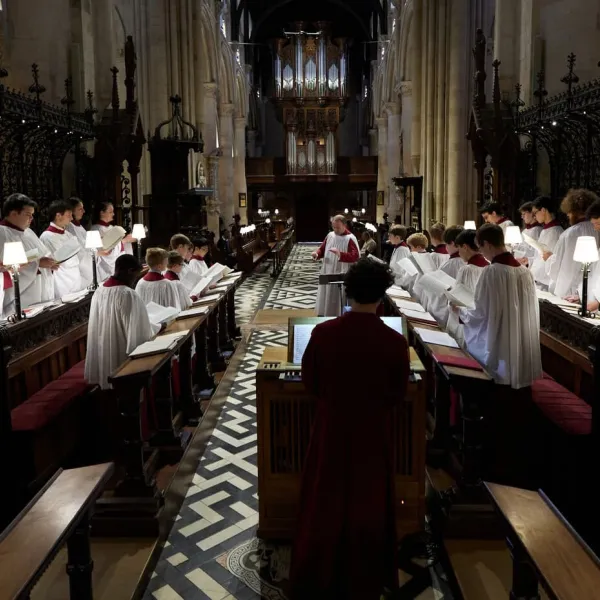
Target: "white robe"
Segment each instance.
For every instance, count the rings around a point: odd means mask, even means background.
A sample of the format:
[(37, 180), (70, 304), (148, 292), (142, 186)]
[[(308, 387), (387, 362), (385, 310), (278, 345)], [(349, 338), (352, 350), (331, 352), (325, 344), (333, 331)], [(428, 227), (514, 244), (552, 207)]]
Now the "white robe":
[[(546, 289), (550, 283), (550, 278), (547, 272), (547, 265), (542, 256), (538, 251), (534, 250), (534, 256), (529, 258), (529, 265), (537, 285), (541, 288)], [(559, 224), (542, 230), (537, 240), (552, 252), (554, 252), (559, 239), (564, 230)]]
[(444, 265), (447, 264), (450, 258), (448, 254), (445, 254), (432, 252), (428, 254), (438, 270)]
[[(422, 275), (419, 273), (412, 276), (401, 267), (398, 267), (401, 273), (395, 277), (395, 284), (403, 288), (408, 291), (419, 301), (423, 290), (419, 286), (418, 282)], [(430, 270), (426, 272), (432, 272), (437, 270), (438, 261), (433, 258), (433, 253), (423, 252), (419, 252), (421, 258), (430, 264)], [(448, 256), (446, 255), (436, 255), (439, 256)]]
[(409, 247), (405, 245), (398, 245), (394, 250), (391, 257), (390, 262), (390, 267), (395, 277), (401, 278), (404, 274), (404, 270), (398, 264), (401, 259), (410, 257), (411, 252)]
[(91, 303), (88, 327), (87, 349), (85, 367), (85, 378), (88, 383), (100, 385), (102, 389), (110, 389), (108, 378), (125, 360), (128, 354), (141, 344), (149, 340), (159, 332), (160, 327), (150, 323), (145, 304), (135, 291), (124, 285), (109, 286), (101, 285), (95, 292)]
[(192, 306), (192, 301), (190, 297), (188, 292), (180, 280), (169, 280), (172, 285), (175, 289), (177, 294), (178, 300), (178, 304), (177, 308), (181, 310), (186, 310)]
[(81, 225), (77, 225), (73, 222), (66, 226), (66, 230), (77, 238), (81, 246), (81, 250), (78, 255), (80, 275), (83, 289), (93, 283), (93, 269), (92, 262), (93, 260), (91, 251), (85, 248), (86, 238), (86, 229)]
[[(339, 235), (332, 231), (326, 237), (319, 250), (323, 262), (321, 268), (320, 274), (324, 275), (337, 274), (343, 275), (347, 272), (351, 264), (350, 262), (345, 262), (329, 250), (336, 248), (342, 253), (349, 253), (350, 243), (354, 244), (355, 248), (356, 260), (359, 258), (359, 247), (358, 242), (355, 236), (348, 232), (342, 235)], [(339, 286), (335, 285), (319, 285), (317, 294), (316, 311), (318, 316), (339, 316), (341, 313), (341, 303)]]
[(142, 277), (137, 284), (135, 290), (141, 298), (145, 305), (153, 302), (162, 306), (167, 307), (180, 308), (180, 303), (178, 294), (175, 287), (169, 280), (163, 279), (156, 281), (149, 281)]
[[(461, 284), (474, 294), (478, 282), (485, 268), (470, 264), (465, 264), (460, 270), (456, 278), (457, 284)], [(464, 347), (464, 337), (463, 326), (459, 319), (458, 314), (449, 309), (445, 326), (447, 331), (460, 345)]]
[(193, 258), (189, 261), (188, 268), (201, 279), (208, 270), (208, 266), (204, 260), (200, 260), (192, 257)]
[(577, 293), (578, 286), (582, 280), (582, 264), (573, 260), (573, 255), (578, 237), (583, 236), (593, 236), (596, 240), (596, 244), (600, 243), (600, 232), (596, 232), (590, 221), (583, 221), (570, 227), (562, 233), (555, 247), (554, 253), (546, 262), (546, 272), (550, 280), (548, 290), (557, 296), (563, 298)]
[[(80, 271), (78, 254), (68, 260), (60, 264), (58, 270), (53, 272), (55, 298), (59, 299), (66, 295), (80, 291), (87, 286), (82, 285)], [(76, 239), (70, 232), (63, 230), (63, 233), (58, 233), (47, 230), (41, 234), (40, 239), (51, 252), (53, 254), (66, 243), (71, 240)], [(53, 223), (50, 225), (57, 229), (61, 229)]]
[[(123, 248), (124, 244), (118, 243), (108, 255), (104, 256), (96, 255), (97, 274), (98, 282), (101, 283), (113, 275), (116, 261), (121, 254), (126, 253)], [(102, 238), (108, 230), (114, 226), (112, 225), (107, 226), (100, 224), (95, 224), (91, 226), (91, 230), (96, 230), (100, 232)]]
[(500, 223), (497, 223), (501, 228), (502, 229), (504, 234), (506, 234), (507, 227), (514, 226), (514, 223), (508, 219), (507, 219)]
[(475, 308), (469, 309), (461, 308), (459, 314), (463, 324), (464, 338), (467, 350), (487, 369), (497, 383), (517, 389), (529, 386), (542, 375), (539, 329), (539, 308), (533, 276), (527, 268), (520, 266), (516, 267), (495, 263), (483, 268), (475, 292)]
[[(54, 283), (51, 269), (39, 269), (39, 259), (22, 266), (19, 270), (19, 284), (21, 300), (21, 308), (25, 309), (33, 304), (54, 300)], [(8, 242), (22, 242), (25, 252), (38, 248), (41, 257), (50, 256), (50, 252), (34, 232), (28, 227), (24, 232), (7, 226), (0, 225), (0, 262), (3, 262), (4, 244)], [(15, 312), (14, 301), (14, 287), (4, 290), (3, 307), (3, 314), (6, 318)]]

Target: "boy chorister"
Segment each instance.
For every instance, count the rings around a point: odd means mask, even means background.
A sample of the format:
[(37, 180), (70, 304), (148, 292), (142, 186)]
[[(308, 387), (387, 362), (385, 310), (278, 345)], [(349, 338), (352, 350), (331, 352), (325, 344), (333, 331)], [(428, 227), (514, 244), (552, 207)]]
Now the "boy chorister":
[(192, 304), (192, 299), (180, 279), (180, 275), (184, 267), (184, 258), (176, 251), (172, 251), (168, 253), (167, 265), (167, 269), (164, 275), (165, 279), (171, 282), (177, 292), (179, 301), (179, 307), (182, 311), (188, 309)]
[(162, 306), (180, 308), (180, 302), (178, 293), (172, 282), (165, 278), (162, 273), (167, 270), (168, 251), (160, 248), (149, 248), (146, 252), (146, 262), (150, 270), (143, 278), (138, 281), (135, 289), (146, 305), (153, 302)]

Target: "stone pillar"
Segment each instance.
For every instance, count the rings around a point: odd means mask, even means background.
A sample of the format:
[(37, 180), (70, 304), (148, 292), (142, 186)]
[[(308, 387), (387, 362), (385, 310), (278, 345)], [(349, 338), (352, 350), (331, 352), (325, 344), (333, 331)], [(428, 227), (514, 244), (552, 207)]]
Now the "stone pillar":
[(233, 216), (237, 210), (237, 202), (234, 202), (234, 181), (233, 140), (233, 124), (234, 104), (221, 104), (219, 114), (219, 146), (222, 152), (219, 167), (219, 192), (221, 204), (221, 213), (226, 226), (233, 222)]
[(397, 210), (397, 206), (395, 190), (395, 186), (391, 179), (400, 175), (400, 147), (401, 117), (398, 104), (394, 102), (386, 104), (385, 108), (387, 116), (387, 129), (388, 133), (387, 146), (387, 178), (385, 190), (386, 192), (386, 210), (392, 219), (396, 216)]
[(422, 47), (422, 35), (423, 9), (422, 2), (416, 2), (414, 5), (412, 43), (409, 48), (409, 53), (412, 58), (412, 70), (412, 113), (411, 136), (410, 146), (405, 146), (410, 148), (410, 159), (412, 167), (412, 173), (416, 176), (421, 174), (421, 109), (422, 104), (421, 95), (422, 84), (421, 86), (422, 61), (421, 57)]
[[(376, 119), (376, 123), (378, 131), (378, 167), (377, 190), (377, 195), (381, 192), (387, 195), (388, 187), (387, 151), (387, 140), (388, 136), (387, 131), (387, 118), (381, 117)], [(376, 205), (376, 219), (378, 223), (383, 222), (383, 215), (385, 212), (385, 206)]]
[[(527, 0), (496, 0), (495, 7), (494, 36), (494, 59), (502, 61), (502, 67), (499, 73), (500, 89), (503, 91), (508, 91), (512, 94), (516, 80), (517, 51), (519, 47), (519, 41), (518, 37), (519, 29), (517, 25), (517, 6), (528, 3)], [(492, 73), (488, 71), (488, 81), (491, 77)]]
[(208, 158), (208, 163), (209, 185), (213, 188), (214, 192), (213, 196), (206, 199), (207, 215), (207, 228), (211, 231), (215, 233), (215, 241), (219, 239), (220, 235), (219, 218), (221, 210), (219, 176), (219, 171), (220, 151), (215, 149)]
[(464, 219), (467, 189), (467, 169), (471, 168), (467, 161), (468, 149), (465, 134), (467, 130), (467, 116), (469, 107), (468, 88), (469, 61), (470, 57), (467, 25), (468, 21), (469, 0), (451, 0), (451, 7), (449, 24), (450, 30), (450, 60), (448, 86), (448, 123), (447, 175), (448, 179), (447, 198), (447, 225), (463, 224)]
[(426, 43), (426, 64), (423, 70), (425, 87), (423, 88), (424, 96), (424, 138), (422, 138), (422, 172), (424, 177), (423, 184), (423, 216), (422, 220), (423, 228), (427, 229), (434, 215), (434, 180), (435, 166), (434, 162), (435, 130), (436, 70), (439, 66), (437, 62), (436, 51), (436, 26), (437, 0), (427, 0), (424, 18), (427, 34), (424, 39)]
[(414, 131), (412, 126), (414, 121), (413, 115), (415, 108), (413, 101), (413, 86), (411, 81), (402, 81), (398, 88), (402, 104), (400, 125), (401, 129), (400, 164), (400, 168), (405, 175), (412, 175), (418, 173), (414, 169), (414, 165), (412, 159), (413, 155)]
[(218, 117), (217, 106), (217, 83), (205, 83), (203, 86), (203, 93), (204, 91), (202, 118), (200, 125), (204, 143), (204, 153), (208, 155), (218, 146), (217, 141), (217, 128), (216, 126)]
[(434, 177), (433, 181), (434, 203), (432, 218), (438, 221), (444, 221), (444, 212), (446, 184), (446, 172), (445, 168), (447, 139), (446, 138), (446, 83), (447, 79), (446, 62), (447, 2), (452, 0), (438, 0), (437, 44), (436, 59), (437, 66), (436, 73), (436, 94), (437, 92), (435, 111), (435, 153), (434, 164), (431, 165)]
[[(92, 20), (94, 36), (94, 55), (96, 64), (95, 99), (95, 104), (100, 113), (111, 104), (112, 93), (112, 79), (109, 71), (116, 62), (116, 53), (113, 47), (114, 34), (112, 13), (114, 9), (113, 4), (105, 0), (97, 2), (92, 2)], [(120, 73), (118, 77), (123, 78), (125, 73)]]
[(246, 117), (235, 117), (234, 142), (234, 194), (234, 203), (243, 223), (248, 223), (247, 217), (248, 213), (247, 208), (239, 207), (239, 193), (245, 194), (248, 202), (245, 169), (246, 147)]
[[(519, 63), (519, 81), (522, 86), (522, 98), (528, 106), (534, 101), (533, 93), (535, 86), (534, 80), (535, 74), (535, 53), (536, 37), (538, 33), (537, 11), (534, 0), (521, 0), (520, 5), (520, 41), (519, 46), (520, 50)], [(499, 71), (503, 72), (504, 64)]]

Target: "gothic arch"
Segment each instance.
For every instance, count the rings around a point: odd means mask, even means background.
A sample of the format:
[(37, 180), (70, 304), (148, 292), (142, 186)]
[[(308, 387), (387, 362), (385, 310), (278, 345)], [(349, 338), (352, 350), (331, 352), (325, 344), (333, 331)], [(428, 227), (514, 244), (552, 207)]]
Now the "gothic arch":
[(214, 29), (210, 24), (214, 22), (214, 15), (212, 15), (209, 7), (206, 2), (201, 2), (199, 23), (200, 21), (200, 39), (201, 51), (198, 58), (201, 73), (204, 82), (217, 82), (217, 66), (216, 62), (219, 49)]
[(411, 69), (411, 60), (410, 51), (412, 39), (414, 34), (412, 25), (414, 9), (413, 4), (413, 0), (409, 0), (403, 8), (401, 23), (399, 34), (399, 44), (400, 48), (399, 57), (399, 68), (398, 81), (410, 81), (412, 76)]
[(242, 68), (236, 69), (235, 88), (235, 117), (242, 117), (246, 118), (249, 108), (249, 96), (247, 88), (246, 82)]
[(219, 57), (219, 80), (218, 78), (219, 88), (220, 102), (228, 104), (234, 102), (234, 91), (233, 87), (234, 83), (234, 77), (232, 65), (234, 59), (230, 48), (226, 41), (223, 39), (221, 43)]

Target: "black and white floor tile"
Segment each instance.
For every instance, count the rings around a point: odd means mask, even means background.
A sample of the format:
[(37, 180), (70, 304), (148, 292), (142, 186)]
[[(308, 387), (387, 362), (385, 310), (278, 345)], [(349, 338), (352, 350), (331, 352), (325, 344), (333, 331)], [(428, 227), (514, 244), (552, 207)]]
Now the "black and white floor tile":
[[(206, 450), (199, 463), (192, 484), (144, 595), (144, 600), (275, 600), (287, 600), (290, 547), (265, 544), (256, 538), (258, 515), (255, 370), (265, 347), (287, 345), (287, 331), (254, 328), (220, 416)], [(240, 324), (248, 323), (267, 297), (266, 308), (313, 308), (316, 300), (316, 268), (309, 259), (314, 247), (298, 246), (293, 250), (279, 279), (273, 284), (268, 271), (252, 274), (239, 288), (236, 303)], [(439, 571), (418, 560), (407, 558), (402, 562), (400, 573), (403, 589), (400, 597), (409, 600), (451, 600)]]
[(314, 309), (316, 305), (317, 286), (320, 263), (312, 261), (310, 254), (319, 247), (315, 245), (296, 245), (290, 254), (282, 271), (273, 286), (264, 306), (265, 309)]

